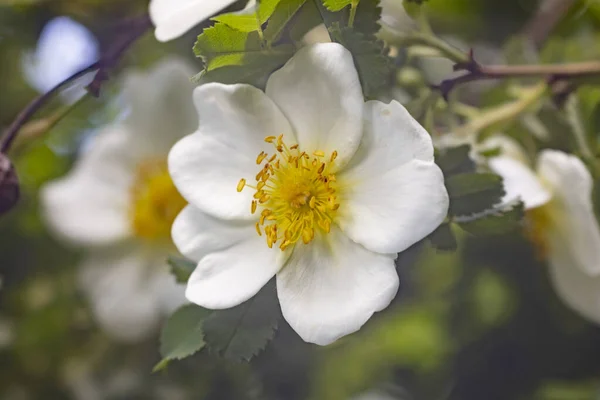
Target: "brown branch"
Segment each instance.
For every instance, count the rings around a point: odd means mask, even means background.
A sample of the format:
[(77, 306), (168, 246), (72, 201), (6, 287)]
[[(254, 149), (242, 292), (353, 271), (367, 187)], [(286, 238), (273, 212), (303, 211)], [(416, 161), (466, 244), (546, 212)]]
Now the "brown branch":
[(547, 79), (549, 83), (554, 84), (560, 81), (566, 81), (577, 78), (581, 78), (600, 75), (600, 61), (594, 61), (574, 63), (538, 65), (491, 65), (487, 66), (475, 62), (472, 50), (469, 54), (469, 61), (464, 63), (457, 63), (454, 67), (454, 71), (467, 71), (464, 75), (444, 80), (436, 87), (440, 91), (446, 100), (450, 92), (457, 86), (466, 83), (475, 81), (514, 78), (539, 77), (543, 77)]
[(22, 127), (28, 121), (51, 99), (65, 86), (75, 81), (86, 74), (96, 71), (93, 81), (88, 85), (87, 90), (94, 96), (99, 96), (100, 89), (104, 81), (108, 80), (108, 71), (116, 65), (130, 45), (142, 36), (152, 25), (149, 17), (146, 13), (145, 15), (127, 20), (127, 26), (107, 51), (102, 54), (99, 60), (88, 66), (78, 71), (58, 84), (47, 92), (33, 99), (17, 116), (5, 132), (0, 143), (0, 153), (7, 153)]
[(537, 11), (531, 19), (526, 25), (522, 31), (524, 35), (532, 41), (536, 48), (541, 48), (543, 44), (552, 31), (562, 18), (576, 2), (576, 0), (544, 0), (541, 3)]

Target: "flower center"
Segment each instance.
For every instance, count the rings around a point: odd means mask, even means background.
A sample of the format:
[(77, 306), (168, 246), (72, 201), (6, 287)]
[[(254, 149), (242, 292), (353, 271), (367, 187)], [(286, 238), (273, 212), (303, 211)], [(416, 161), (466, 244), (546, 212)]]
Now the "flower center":
[(176, 189), (169, 175), (166, 162), (151, 160), (139, 164), (134, 182), (131, 191), (132, 195), (131, 214), (131, 222), (134, 233), (138, 237), (150, 240), (168, 240), (170, 236), (171, 225), (178, 214), (185, 206), (186, 202)]
[(548, 230), (551, 229), (552, 221), (547, 205), (535, 208), (526, 211), (525, 235), (534, 246), (536, 257), (541, 261), (545, 260), (548, 254), (549, 246), (547, 235)]
[(267, 243), (270, 248), (277, 243), (282, 251), (293, 245), (301, 239), (306, 245), (314, 239), (316, 229), (329, 234), (331, 224), (340, 205), (337, 201), (335, 175), (331, 171), (338, 153), (334, 151), (328, 156), (318, 150), (310, 154), (300, 150), (297, 144), (288, 147), (283, 140), (283, 134), (278, 137), (270, 136), (265, 138), (265, 142), (273, 144), (274, 150), (272, 156), (262, 151), (257, 157), (256, 163), (263, 166), (256, 176), (256, 185), (248, 185), (245, 179), (240, 180), (237, 189), (239, 193), (247, 186), (255, 190), (254, 199), (251, 204), (251, 210), (254, 215), (261, 208), (259, 220), (256, 224), (256, 230), (259, 235), (265, 234)]

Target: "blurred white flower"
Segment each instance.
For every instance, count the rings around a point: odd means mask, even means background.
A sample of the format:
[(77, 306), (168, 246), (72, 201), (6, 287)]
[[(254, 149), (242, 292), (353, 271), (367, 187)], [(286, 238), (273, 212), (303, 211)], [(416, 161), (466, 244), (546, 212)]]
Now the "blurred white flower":
[(381, 0), (380, 5), (382, 9), (380, 22), (382, 29), (381, 34), (383, 38), (396, 36), (403, 33), (407, 33), (416, 29), (418, 24), (407, 14), (404, 8), (403, 0)]
[[(29, 84), (40, 92), (46, 92), (75, 73), (97, 60), (99, 56), (99, 45), (93, 34), (82, 25), (67, 17), (57, 17), (46, 24), (41, 33), (35, 52), (26, 53), (23, 60), (23, 66), (25, 77)], [(77, 88), (79, 92), (67, 97), (72, 98), (84, 92), (83, 84)]]
[(194, 72), (178, 61), (170, 61), (162, 64), (148, 74), (131, 74), (126, 78), (124, 94), (130, 110), (124, 121), (106, 127), (98, 134), (67, 176), (44, 187), (41, 193), (45, 217), (52, 231), (67, 242), (83, 247), (87, 251), (83, 263), (80, 276), (81, 287), (88, 295), (97, 319), (106, 331), (121, 340), (137, 340), (152, 332), (163, 315), (169, 313), (184, 302), (183, 287), (176, 285), (166, 266), (166, 257), (175, 250), (169, 236), (173, 219), (186, 204), (173, 185), (167, 170), (167, 152), (177, 140), (193, 131), (197, 125), (197, 115), (192, 103), (193, 87), (188, 79)]
[(284, 318), (305, 341), (325, 345), (359, 329), (374, 313), (387, 307), (396, 294), (399, 282), (394, 263), (396, 255), (433, 231), (447, 217), (448, 199), (441, 171), (434, 162), (432, 142), (428, 134), (399, 103), (365, 102), (351, 54), (340, 44), (327, 43), (304, 47), (281, 69), (271, 75), (265, 92), (248, 85), (207, 84), (195, 90), (195, 100), (201, 122), (198, 131), (176, 143), (169, 155), (169, 169), (176, 185), (190, 204), (176, 219), (172, 231), (174, 242), (184, 255), (199, 262), (188, 283), (186, 295), (191, 302), (213, 309), (233, 307), (251, 298), (276, 274), (278, 295)]
[[(156, 28), (155, 35), (158, 40), (164, 42), (177, 38), (185, 33), (201, 22), (232, 4), (238, 0), (151, 0), (149, 7), (150, 16)], [(256, 0), (250, 0), (245, 9), (246, 10), (252, 10), (256, 4)]]
[(504, 178), (506, 194), (504, 201), (513, 200), (518, 197), (523, 201), (527, 210), (527, 233), (549, 264), (552, 280), (558, 293), (565, 303), (586, 318), (596, 323), (600, 323), (600, 229), (593, 210), (592, 197), (593, 182), (590, 173), (582, 162), (576, 157), (556, 150), (543, 150), (539, 155), (534, 170), (529, 166), (527, 156), (516, 142), (505, 137), (495, 137), (483, 144), (488, 148), (501, 148), (502, 154), (489, 160), (489, 167)]

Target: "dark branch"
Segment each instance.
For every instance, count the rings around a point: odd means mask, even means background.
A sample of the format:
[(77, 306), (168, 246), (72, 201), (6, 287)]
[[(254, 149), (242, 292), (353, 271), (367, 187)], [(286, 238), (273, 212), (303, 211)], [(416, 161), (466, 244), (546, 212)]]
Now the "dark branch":
[(98, 98), (102, 84), (108, 79), (108, 72), (116, 65), (130, 45), (145, 33), (152, 25), (149, 16), (146, 14), (139, 17), (126, 20), (126, 29), (123, 29), (113, 44), (101, 56), (99, 60), (88, 66), (78, 71), (58, 84), (46, 93), (42, 94), (34, 99), (18, 114), (16, 118), (6, 130), (0, 143), (0, 153), (7, 153), (23, 125), (28, 121), (51, 99), (63, 88), (86, 74), (96, 71), (93, 81), (88, 85), (87, 90), (94, 96)]
[[(473, 81), (515, 78), (538, 77), (543, 77), (547, 79), (549, 83), (554, 84), (561, 81), (568, 81), (572, 79), (600, 75), (600, 61), (595, 61), (575, 63), (538, 65), (515, 65), (511, 66), (493, 65), (487, 66), (480, 64), (474, 59), (472, 50), (471, 50), (468, 62), (455, 64), (454, 71), (466, 71), (466, 73), (455, 78), (446, 79), (434, 88), (439, 90), (446, 100), (449, 94), (456, 86)], [(563, 95), (566, 93), (561, 91)]]

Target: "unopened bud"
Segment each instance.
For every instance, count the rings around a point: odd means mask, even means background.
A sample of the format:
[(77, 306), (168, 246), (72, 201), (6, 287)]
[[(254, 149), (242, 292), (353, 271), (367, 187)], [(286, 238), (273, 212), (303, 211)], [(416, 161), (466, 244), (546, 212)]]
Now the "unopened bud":
[(19, 198), (20, 191), (18, 178), (11, 162), (5, 154), (0, 153), (0, 216), (13, 208), (16, 204)]

